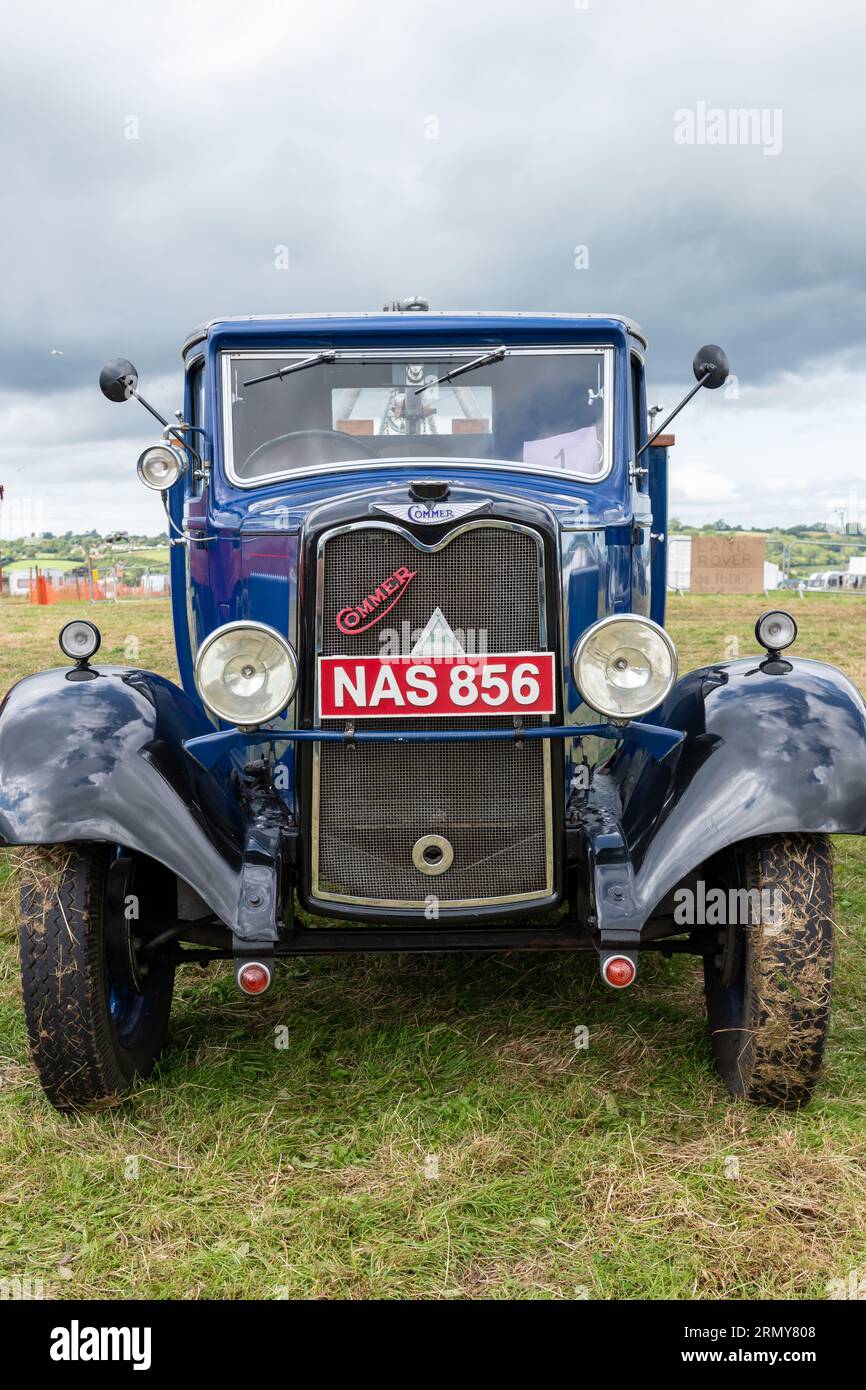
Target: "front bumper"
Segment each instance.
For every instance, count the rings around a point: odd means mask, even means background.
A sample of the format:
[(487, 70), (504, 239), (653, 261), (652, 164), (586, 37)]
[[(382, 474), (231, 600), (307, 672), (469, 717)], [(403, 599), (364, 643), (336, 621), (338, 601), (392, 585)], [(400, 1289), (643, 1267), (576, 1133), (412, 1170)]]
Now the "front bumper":
[[(352, 919), (395, 924), (363, 932), (298, 928), (289, 912), (289, 933), (281, 929), (277, 906), (287, 901), (287, 876), (295, 879), (300, 860), (298, 827), (278, 826), (273, 813), (277, 798), (272, 795), (263, 819), (251, 818), (244, 872), (250, 887), (242, 886), (240, 904), (257, 899), (256, 912), (241, 913), (233, 931), (239, 941), (281, 940), (281, 948), (301, 953), (316, 942), (315, 950), (366, 949), (494, 949), (497, 945), (520, 949), (574, 949), (577, 937), (584, 940), (591, 925), (601, 946), (624, 947), (639, 939), (642, 918), (634, 901), (632, 872), (623, 834), (605, 808), (596, 806), (591, 792), (581, 807), (571, 807), (559, 853), (563, 869), (576, 869), (581, 901), (574, 892), (570, 920), (544, 924), (542, 917), (500, 926), (505, 913), (491, 904), (469, 911), (441, 911), (432, 930), (417, 915), (355, 907)], [(659, 762), (682, 742), (682, 732), (638, 721), (621, 726), (607, 723), (486, 730), (468, 729), (368, 730), (358, 731), (262, 729), (252, 731), (228, 730), (186, 740), (184, 750), (206, 768), (212, 768), (225, 753), (239, 754), (250, 745), (321, 741), (415, 743), (493, 740), (605, 738), (640, 749)]]
[(592, 737), (629, 742), (644, 749), (659, 761), (681, 742), (684, 736), (680, 731), (659, 726), (632, 721), (623, 725), (607, 723), (500, 729), (355, 730), (350, 724), (344, 731), (317, 729), (261, 729), (244, 731), (234, 728), (187, 740), (184, 744), (186, 751), (205, 768), (211, 769), (225, 752), (240, 752), (246, 746), (285, 742), (385, 743), (509, 741), (514, 742), (541, 739), (559, 740)]

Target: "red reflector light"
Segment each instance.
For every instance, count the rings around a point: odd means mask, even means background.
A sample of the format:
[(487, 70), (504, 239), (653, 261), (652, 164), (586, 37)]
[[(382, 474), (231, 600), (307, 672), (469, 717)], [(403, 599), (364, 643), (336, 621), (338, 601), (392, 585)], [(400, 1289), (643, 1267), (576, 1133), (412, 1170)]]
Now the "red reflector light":
[(636, 974), (636, 965), (626, 956), (612, 956), (607, 958), (602, 967), (602, 975), (606, 982), (614, 988), (624, 988), (632, 984)]
[(239, 968), (237, 975), (238, 984), (242, 991), (251, 995), (257, 995), (263, 993), (271, 983), (271, 971), (267, 966), (259, 962), (248, 962)]

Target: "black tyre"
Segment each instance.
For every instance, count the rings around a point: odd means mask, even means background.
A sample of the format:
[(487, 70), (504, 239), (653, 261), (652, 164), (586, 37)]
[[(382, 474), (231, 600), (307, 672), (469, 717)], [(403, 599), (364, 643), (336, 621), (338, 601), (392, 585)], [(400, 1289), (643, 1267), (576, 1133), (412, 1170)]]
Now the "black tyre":
[[(117, 1101), (138, 1076), (148, 1076), (161, 1052), (166, 1035), (173, 989), (174, 966), (161, 957), (138, 960), (137, 945), (170, 911), (170, 883), (158, 865), (121, 856), (121, 852), (104, 844), (61, 845), (30, 855), (23, 869), (20, 940), (24, 1002), (32, 1058), (49, 1101), (61, 1111)], [(139, 916), (127, 923), (124, 908), (130, 890), (139, 906)]]
[[(753, 839), (738, 846), (726, 859), (722, 887), (757, 891), (761, 899), (751, 892), (752, 910), (745, 924), (730, 920), (704, 958), (705, 987), (711, 1044), (716, 1066), (732, 1095), (758, 1103), (796, 1109), (808, 1100), (820, 1075), (829, 1022), (833, 962), (834, 906), (832, 847), (825, 836), (778, 835)], [(756, 902), (763, 902), (763, 910), (753, 911)]]

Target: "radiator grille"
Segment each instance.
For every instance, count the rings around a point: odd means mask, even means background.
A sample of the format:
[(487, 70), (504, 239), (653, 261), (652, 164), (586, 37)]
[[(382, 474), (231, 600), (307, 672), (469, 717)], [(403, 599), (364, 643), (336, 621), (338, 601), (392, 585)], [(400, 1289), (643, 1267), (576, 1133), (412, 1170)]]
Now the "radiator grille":
[[(314, 768), (315, 822), (312, 889), (316, 897), (422, 909), (431, 895), (443, 906), (547, 896), (552, 890), (550, 863), (550, 755), (547, 740), (523, 743), (374, 745), (318, 745)], [(340, 532), (325, 541), (320, 569), (321, 655), (407, 652), (438, 607), (467, 650), (536, 651), (544, 649), (540, 608), (541, 550), (536, 535), (484, 524), (462, 532), (440, 551), (419, 551), (403, 534), (377, 527)], [(335, 624), (338, 611), (374, 590), (401, 565), (416, 573), (395, 607), (367, 632), (344, 635)], [(453, 865), (441, 875), (426, 876), (413, 865), (412, 848), (426, 834), (443, 834), (454, 847)], [(429, 720), (436, 727), (512, 727), (510, 717), (439, 718)], [(418, 728), (418, 720), (359, 721), (357, 727)], [(324, 727), (341, 727), (341, 721), (325, 720)]]

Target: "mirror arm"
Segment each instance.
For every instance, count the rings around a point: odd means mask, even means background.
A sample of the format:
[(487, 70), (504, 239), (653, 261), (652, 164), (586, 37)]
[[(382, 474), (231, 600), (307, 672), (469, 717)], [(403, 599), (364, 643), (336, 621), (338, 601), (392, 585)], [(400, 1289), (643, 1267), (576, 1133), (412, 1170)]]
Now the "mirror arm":
[(694, 386), (683, 399), (666, 418), (654, 431), (637, 451), (636, 460), (649, 447), (650, 447), (658, 436), (663, 433), (668, 425), (702, 387), (706, 378), (712, 372), (712, 367), (708, 365)]
[(168, 427), (169, 422), (139, 394), (137, 390), (133, 390), (130, 394), (164, 427)]

